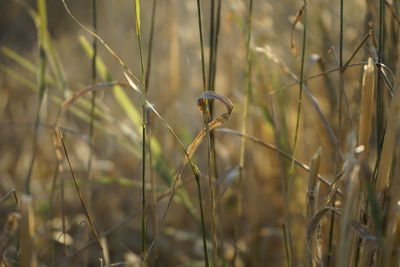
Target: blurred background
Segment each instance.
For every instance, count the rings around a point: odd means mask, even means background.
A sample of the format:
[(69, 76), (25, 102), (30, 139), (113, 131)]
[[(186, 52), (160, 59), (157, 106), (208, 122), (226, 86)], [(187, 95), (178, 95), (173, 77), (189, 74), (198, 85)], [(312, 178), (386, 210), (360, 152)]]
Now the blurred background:
[[(31, 176), (28, 213), (34, 217), (32, 237), (23, 237), (9, 223), (24, 225), (24, 216), (11, 194), (0, 202), (0, 224), (10, 233), (7, 244), (1, 243), (0, 249), (10, 266), (18, 266), (20, 242), (27, 238), (33, 242), (34, 257), (41, 266), (98, 266), (100, 254), (75, 188), (67, 161), (63, 160), (59, 165), (53, 133), (54, 123), (62, 103), (76, 92), (92, 84), (91, 42), (94, 38), (68, 15), (61, 0), (44, 1), (47, 6), (47, 34), (40, 40), (41, 15), (37, 13), (40, 1), (2, 0), (0, 6), (0, 197), (14, 190), (20, 198), (27, 194), (26, 179)], [(245, 102), (249, 98), (246, 133), (291, 154), (293, 150), (299, 92), (303, 23), (293, 24), (304, 2), (291, 0), (253, 0), (251, 37), (249, 46), (252, 67), (250, 91), (248, 85), (247, 35), (250, 0), (221, 1), (220, 23), (216, 64), (215, 91), (233, 101), (233, 112), (223, 127), (238, 131), (242, 130)], [(69, 157), (89, 212), (111, 263), (140, 266), (141, 244), (141, 181), (142, 177), (141, 96), (130, 89), (108, 87), (97, 89), (93, 140), (90, 141), (91, 94), (86, 94), (62, 113), (60, 123)], [(290, 161), (276, 151), (247, 139), (245, 144), (243, 174), (240, 182), (239, 175), (242, 139), (236, 134), (215, 131), (214, 135), (219, 189), (216, 196), (218, 217), (217, 228), (221, 266), (284, 266), (286, 262), (284, 234), (282, 228), (287, 212), (291, 216), (296, 264), (304, 264), (307, 172), (296, 166), (294, 175), (290, 176)], [(170, 125), (187, 148), (204, 126), (203, 117), (196, 103), (203, 89), (197, 1), (157, 0), (154, 24), (154, 35), (147, 98)], [(185, 169), (165, 221), (161, 224), (177, 169), (185, 156), (177, 141), (154, 114), (149, 112), (148, 130), (151, 152), (147, 160), (148, 231), (147, 236), (148, 246), (159, 236), (149, 252), (148, 261), (149, 266), (203, 266), (202, 235), (196, 183), (189, 166)], [(333, 72), (305, 82), (296, 158), (307, 166), (318, 148), (322, 148), (320, 174), (330, 180), (334, 178), (337, 168), (337, 96), (339, 71)], [(309, 77), (339, 67), (339, 1), (309, 0), (308, 4), (307, 35), (304, 76)], [(113, 1), (97, 0), (97, 33), (129, 67), (136, 77), (141, 77), (140, 53), (136, 34), (134, 1), (123, 0)], [(361, 43), (369, 28), (377, 29), (377, 1), (346, 1), (344, 16), (344, 44), (343, 56), (346, 62)], [(126, 82), (123, 68), (98, 40), (97, 58), (98, 62), (96, 82), (115, 81)], [(211, 199), (207, 173), (208, 168), (207, 141), (205, 137), (193, 159), (200, 169), (207, 233), (211, 231)], [(358, 120), (362, 64), (356, 64), (345, 71), (345, 86), (351, 115)], [(141, 1), (141, 36), (144, 65), (147, 66), (153, 0)], [(92, 29), (92, 1), (66, 1), (72, 13), (82, 24)], [(211, 1), (202, 1), (205, 64), (206, 72), (209, 67)], [(369, 56), (376, 56), (373, 41), (370, 37), (353, 59), (351, 63), (365, 63)], [(45, 80), (40, 78), (40, 43), (45, 43)], [(395, 44), (386, 52), (397, 59), (396, 34), (388, 35), (388, 44)], [(225, 112), (225, 105), (215, 100), (215, 117)], [(288, 178), (293, 179), (288, 201), (285, 197), (284, 188)], [(38, 95), (40, 81), (44, 82), (43, 100)], [(296, 57), (292, 54), (291, 37), (298, 52)], [(391, 60), (388, 66), (394, 68), (396, 60)], [(321, 193), (328, 189), (322, 183)], [(40, 125), (34, 128), (37, 117)]]

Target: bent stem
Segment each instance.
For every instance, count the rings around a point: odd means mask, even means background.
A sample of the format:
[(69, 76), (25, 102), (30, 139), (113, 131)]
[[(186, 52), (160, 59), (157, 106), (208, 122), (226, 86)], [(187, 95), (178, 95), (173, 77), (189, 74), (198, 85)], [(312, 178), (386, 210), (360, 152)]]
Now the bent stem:
[(200, 210), (201, 220), (202, 230), (203, 246), (204, 256), (205, 266), (208, 267), (209, 267), (209, 260), (207, 244), (207, 240), (205, 222), (204, 211), (202, 202), (202, 198), (201, 183), (199, 174), (198, 173), (195, 175), (196, 185), (197, 183), (198, 198)]

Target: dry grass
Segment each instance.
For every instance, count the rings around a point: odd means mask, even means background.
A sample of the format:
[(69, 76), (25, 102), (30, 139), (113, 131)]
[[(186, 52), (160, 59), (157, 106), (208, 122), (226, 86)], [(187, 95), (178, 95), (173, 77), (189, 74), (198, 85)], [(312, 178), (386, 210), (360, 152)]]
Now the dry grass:
[(400, 266), (400, 230), (399, 226), (400, 178), (400, 75), (399, 62), (400, 4), (396, 1), (302, 1), (222, 0), (116, 1), (94, 0), (86, 2), (9, 0), (0, 5), (0, 118), (0, 266), (328, 266)]

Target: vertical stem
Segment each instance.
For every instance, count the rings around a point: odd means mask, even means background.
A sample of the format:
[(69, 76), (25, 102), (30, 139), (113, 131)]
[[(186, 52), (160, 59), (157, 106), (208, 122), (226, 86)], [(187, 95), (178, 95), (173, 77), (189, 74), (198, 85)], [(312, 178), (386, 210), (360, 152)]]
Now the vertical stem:
[(207, 91), (207, 87), (205, 70), (205, 66), (204, 47), (203, 39), (202, 20), (202, 13), (201, 0), (197, 0), (198, 19), (199, 31), (200, 42), (201, 54), (202, 75), (203, 85), (203, 91)]
[(213, 90), (211, 82), (211, 78), (212, 76), (211, 74), (213, 70), (213, 64), (212, 64), (214, 53), (214, 45), (215, 39), (214, 32), (215, 26), (214, 28), (215, 21), (214, 23), (215, 17), (215, 0), (210, 0), (211, 11), (210, 12), (210, 34), (209, 38), (210, 43), (209, 48), (210, 46), (209, 57), (209, 73), (208, 78), (209, 90)]
[[(203, 83), (203, 92), (207, 91), (206, 74), (205, 66), (204, 45), (203, 37), (202, 20), (202, 9), (201, 0), (197, 0), (198, 21), (201, 56), (202, 79)], [(199, 206), (200, 206), (201, 219), (203, 239), (203, 246), (205, 266), (209, 267), (209, 259), (207, 245), (207, 238), (206, 233), (204, 213), (203, 209), (202, 198), (200, 179), (200, 178), (197, 174), (195, 178), (197, 186)]]
[(213, 255), (212, 259), (213, 263), (213, 266), (219, 266), (218, 261), (218, 246), (217, 242), (216, 219), (216, 204), (215, 191), (212, 172), (212, 145), (210, 131), (208, 123), (211, 121), (211, 117), (207, 103), (204, 107), (203, 118), (204, 116), (204, 122), (206, 130), (207, 141), (208, 155), (207, 159), (208, 169), (208, 177), (210, 189), (211, 197), (211, 229), (212, 249)]
[[(59, 125), (58, 122), (56, 125), (57, 131), (61, 144), (62, 148), (70, 170), (73, 180), (76, 191), (85, 214), (94, 237), (100, 249), (101, 255), (101, 256), (104, 260), (104, 253), (103, 246), (102, 246), (98, 235), (93, 222), (86, 205), (82, 194), (78, 185), (78, 180), (76, 176), (75, 172), (72, 166), (66, 147), (64, 140), (64, 138)], [(65, 232), (64, 233), (64, 239), (65, 237)], [(62, 227), (65, 228), (65, 225)], [(62, 230), (64, 231), (66, 230), (64, 229)], [(64, 197), (61, 198), (64, 199)], [(65, 243), (65, 238), (64, 241)]]
[[(149, 88), (150, 81), (150, 77), (152, 58), (153, 47), (154, 33), (155, 22), (157, 5), (157, 0), (153, 0), (151, 16), (150, 34), (149, 38), (147, 63), (145, 75), (145, 92), (147, 92)], [(151, 186), (152, 215), (152, 222), (154, 226), (154, 235), (157, 236), (159, 232), (157, 222), (156, 208), (157, 206), (157, 198), (155, 178), (154, 176), (153, 169), (150, 167), (149, 171), (149, 175)], [(147, 146), (148, 152), (149, 166), (153, 165), (153, 155), (151, 147), (151, 140), (150, 123), (149, 121), (147, 127), (149, 127), (147, 135), (148, 135)], [(156, 239), (154, 239), (154, 250), (155, 266), (158, 266), (159, 262), (158, 261), (158, 250), (157, 246)]]
[(150, 32), (148, 50), (147, 65), (145, 75), (145, 91), (147, 92), (150, 82), (150, 77), (152, 58), (153, 47), (154, 31), (155, 23), (157, 4), (157, 0), (153, 0), (152, 10), (151, 17), (151, 21)]
[(298, 137), (302, 107), (302, 101), (304, 78), (305, 52), (306, 54), (307, 29), (307, 2), (308, 1), (304, 0), (303, 13), (303, 22), (304, 26), (302, 46), (301, 61), (299, 88), (299, 95), (297, 109), (297, 114), (295, 130), (293, 150), (293, 154), (290, 168), (289, 173), (289, 177), (285, 199), (286, 204), (285, 218), (286, 216), (286, 228), (290, 259), (292, 260), (291, 264), (295, 264), (294, 250), (292, 240), (292, 238), (290, 202), (291, 201), (290, 196), (291, 184), (293, 184), (294, 174), (294, 161), (296, 153), (297, 147)]
[(201, 220), (203, 239), (203, 247), (205, 266), (208, 267), (209, 267), (209, 261), (207, 245), (207, 241), (205, 223), (204, 211), (203, 209), (202, 198), (201, 183), (199, 175), (196, 175), (195, 177), (197, 186), (198, 196), (200, 210)]
[[(94, 149), (94, 143), (93, 139), (94, 135), (94, 126), (96, 102), (96, 91), (94, 90), (92, 91), (91, 100), (90, 120), (89, 127), (89, 156), (87, 166), (87, 175), (88, 183), (86, 188), (87, 196), (88, 209), (90, 210), (92, 202), (91, 186), (92, 174), (92, 169)], [(92, 84), (95, 84), (97, 79), (97, 70), (96, 66), (97, 52), (97, 39), (93, 36), (92, 43), (92, 47), (93, 53), (91, 61), (91, 66)], [(97, 35), (97, 0), (92, 0), (92, 24), (93, 30)], [(88, 258), (89, 254), (85, 252), (84, 261), (86, 267), (88, 264)]]
[[(340, 155), (343, 144), (343, 131), (344, 133), (343, 121), (344, 89), (344, 71), (342, 71), (343, 65), (343, 54), (344, 34), (343, 30), (344, 20), (344, 1), (340, 0), (340, 21), (339, 44), (339, 67), (341, 70), (339, 73), (339, 86), (338, 109), (338, 146), (336, 154), (336, 174), (340, 173), (342, 163)], [(334, 231), (335, 217), (335, 213), (332, 211), (330, 219), (329, 229), (328, 246), (327, 265), (328, 267), (333, 256), (333, 241)], [(332, 206), (335, 207), (336, 195), (333, 195)]]
[(140, 20), (140, 0), (135, 0), (136, 27), (137, 41), (138, 41), (140, 60), (141, 72), (142, 92), (141, 96), (142, 112), (142, 228), (142, 254), (144, 265), (146, 265), (147, 251), (147, 223), (146, 190), (146, 132), (146, 128), (147, 122), (145, 97), (146, 91), (145, 78), (145, 74), (142, 49), (141, 37)]
[(215, 35), (214, 46), (214, 54), (212, 63), (213, 67), (213, 72), (212, 70), (210, 81), (211, 79), (211, 87), (214, 91), (215, 85), (215, 79), (217, 68), (217, 62), (218, 46), (220, 30), (221, 14), (221, 1), (223, 0), (218, 0), (217, 14)]
[[(61, 202), (62, 220), (62, 225), (63, 241), (65, 244), (66, 232), (66, 228), (65, 211), (65, 192), (64, 181), (64, 177), (61, 177), (60, 181), (61, 193)], [(64, 246), (64, 252), (66, 256), (67, 254), (67, 246)]]
[(288, 267), (292, 266), (291, 258), (289, 250), (290, 250), (289, 247), (288, 236), (287, 230), (285, 224), (282, 224), (282, 228), (284, 241), (284, 245), (285, 251), (287, 262)]
[(49, 45), (46, 43), (47, 39), (47, 10), (46, 1), (42, 0), (37, 0), (37, 4), (40, 22), (38, 29), (39, 62), (39, 66), (37, 70), (37, 76), (38, 98), (33, 136), (32, 147), (32, 155), (29, 167), (27, 176), (25, 182), (25, 193), (29, 195), (30, 194), (30, 190), (32, 174), (37, 152), (37, 145), (39, 132), (40, 120), (40, 111), (44, 96), (46, 88), (46, 74), (45, 76), (47, 62), (45, 45)]
[[(244, 135), (247, 130), (247, 119), (249, 102), (252, 84), (251, 81), (252, 68), (251, 51), (250, 47), (251, 39), (252, 22), (253, 6), (253, 0), (250, 0), (248, 8), (247, 25), (246, 50), (246, 58), (247, 62), (246, 73), (247, 84), (244, 105), (242, 116), (242, 127), (241, 131)], [(242, 215), (243, 180), (243, 175), (245, 160), (245, 155), (246, 139), (241, 137), (240, 153), (239, 166), (239, 190), (238, 194), (237, 217), (237, 222), (235, 226), (235, 242), (237, 242), (239, 233), (238, 234), (238, 230), (240, 219)], [(235, 250), (233, 262), (234, 266), (236, 264), (237, 250), (237, 244), (235, 244)]]
[(378, 155), (380, 154), (383, 142), (384, 134), (384, 128), (385, 126), (383, 109), (384, 105), (384, 100), (382, 84), (381, 64), (383, 63), (384, 59), (384, 53), (385, 31), (385, 0), (380, 0), (379, 13), (379, 27), (378, 62), (378, 69), (377, 92), (377, 108), (376, 112), (377, 116), (377, 136), (378, 142), (377, 149)]
[[(92, 176), (93, 151), (93, 146), (94, 124), (94, 116), (96, 105), (96, 91), (94, 90), (92, 91), (91, 104), (90, 117), (89, 140), (90, 151), (89, 158), (87, 168), (89, 186), (87, 191), (88, 197), (88, 205), (90, 208), (91, 202), (91, 195), (90, 184)], [(97, 39), (93, 36), (92, 45), (93, 52), (91, 65), (92, 79), (92, 84), (95, 84), (97, 79), (97, 70), (96, 66), (97, 52)], [(92, 0), (92, 24), (94, 32), (97, 33), (97, 8), (96, 4), (97, 0)]]

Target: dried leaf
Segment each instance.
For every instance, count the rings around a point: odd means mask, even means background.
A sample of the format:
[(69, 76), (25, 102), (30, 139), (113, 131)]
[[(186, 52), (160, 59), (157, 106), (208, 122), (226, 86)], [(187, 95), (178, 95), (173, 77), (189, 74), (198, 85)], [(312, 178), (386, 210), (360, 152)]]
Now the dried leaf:
[(292, 25), (291, 35), (290, 44), (293, 56), (295, 56), (296, 57), (298, 53), (297, 54), (297, 49), (295, 45), (294, 38), (294, 33), (296, 25), (301, 21), (302, 17), (305, 7), (304, 5), (297, 13)]

